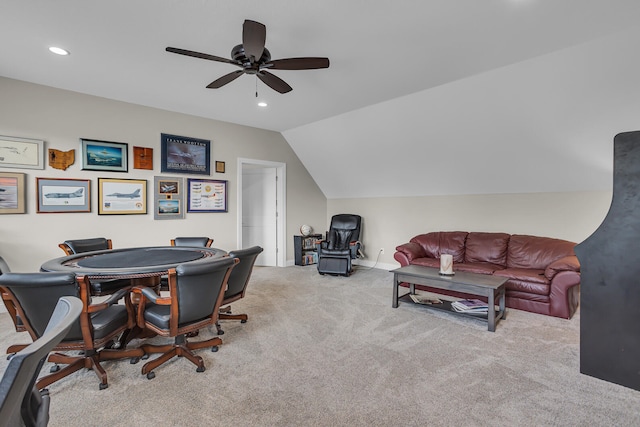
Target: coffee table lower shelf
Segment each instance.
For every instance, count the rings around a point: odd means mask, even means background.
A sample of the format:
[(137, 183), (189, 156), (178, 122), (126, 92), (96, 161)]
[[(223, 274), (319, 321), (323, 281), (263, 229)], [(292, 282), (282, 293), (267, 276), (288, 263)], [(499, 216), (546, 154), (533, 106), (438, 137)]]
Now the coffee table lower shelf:
[[(410, 303), (415, 305), (424, 307), (427, 309), (431, 309), (439, 311), (443, 311), (468, 318), (472, 318), (480, 321), (486, 323), (488, 322), (488, 313), (468, 313), (460, 312), (452, 308), (451, 301), (444, 300), (439, 304), (422, 304), (414, 302), (411, 298), (409, 293), (408, 293), (398, 298), (400, 302), (406, 303)], [(500, 310), (495, 310), (496, 320), (504, 320), (506, 317), (506, 312), (501, 316)]]

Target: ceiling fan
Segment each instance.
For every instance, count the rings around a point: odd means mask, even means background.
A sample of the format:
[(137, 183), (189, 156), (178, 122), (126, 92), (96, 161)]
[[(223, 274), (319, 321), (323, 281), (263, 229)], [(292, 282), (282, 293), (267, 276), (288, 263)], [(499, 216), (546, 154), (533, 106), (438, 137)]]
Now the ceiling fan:
[(232, 60), (208, 54), (167, 46), (166, 51), (173, 53), (235, 65), (241, 68), (215, 80), (205, 87), (217, 89), (231, 82), (244, 74), (255, 75), (268, 86), (280, 93), (288, 93), (293, 89), (284, 81), (266, 70), (301, 70), (329, 68), (329, 59), (321, 57), (311, 57), (289, 58), (272, 60), (269, 50), (265, 48), (266, 34), (266, 27), (262, 23), (246, 19), (243, 24), (242, 44), (236, 45), (231, 52)]

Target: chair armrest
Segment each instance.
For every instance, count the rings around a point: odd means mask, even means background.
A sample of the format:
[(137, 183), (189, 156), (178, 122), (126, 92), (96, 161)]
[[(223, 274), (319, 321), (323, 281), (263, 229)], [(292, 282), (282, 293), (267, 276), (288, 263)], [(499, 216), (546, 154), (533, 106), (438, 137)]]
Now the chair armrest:
[(116, 303), (121, 299), (127, 295), (128, 295), (129, 291), (128, 289), (120, 289), (105, 300), (98, 303), (92, 304), (86, 309), (90, 313), (92, 313), (103, 310)]
[(156, 304), (161, 305), (171, 305), (171, 297), (162, 297), (159, 295), (152, 289), (148, 287), (133, 287), (133, 292), (140, 295)]
[(558, 273), (562, 271), (573, 271), (579, 273), (580, 271), (580, 264), (577, 256), (566, 256), (555, 261), (548, 266), (545, 270), (545, 277), (551, 281), (556, 275)]

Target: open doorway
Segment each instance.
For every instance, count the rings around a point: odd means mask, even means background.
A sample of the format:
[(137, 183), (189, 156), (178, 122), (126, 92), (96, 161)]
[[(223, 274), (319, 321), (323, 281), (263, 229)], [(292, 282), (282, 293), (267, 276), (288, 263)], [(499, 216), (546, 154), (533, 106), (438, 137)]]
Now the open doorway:
[(286, 249), (285, 238), (286, 210), (286, 164), (282, 163), (251, 159), (239, 158), (238, 163), (238, 247), (245, 248), (256, 245), (262, 246), (264, 250), (256, 260), (256, 265), (267, 266), (285, 266)]

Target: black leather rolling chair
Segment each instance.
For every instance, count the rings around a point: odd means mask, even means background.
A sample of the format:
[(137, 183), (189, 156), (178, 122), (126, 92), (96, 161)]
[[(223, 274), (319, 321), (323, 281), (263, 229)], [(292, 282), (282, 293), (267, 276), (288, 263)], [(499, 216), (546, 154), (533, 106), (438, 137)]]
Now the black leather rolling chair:
[(170, 240), (171, 246), (201, 247), (211, 247), (212, 243), (213, 243), (213, 239), (206, 237), (177, 237)]
[[(101, 237), (96, 238), (69, 240), (63, 242), (58, 245), (65, 253), (66, 255), (70, 255), (101, 250), (112, 250), (112, 243), (111, 239)], [(96, 296), (109, 295), (123, 288), (130, 286), (130, 279), (112, 279), (100, 281), (95, 280), (91, 281), (91, 293)]]
[[(8, 273), (0, 276), (0, 285), (8, 291), (27, 330), (34, 341), (43, 336), (48, 322), (60, 297), (71, 296), (79, 298), (83, 304), (80, 320), (76, 321), (69, 332), (55, 348), (55, 352), (49, 356), (48, 361), (56, 364), (52, 369), (50, 374), (38, 380), (37, 387), (41, 389), (62, 378), (82, 368), (92, 369), (100, 379), (100, 389), (108, 388), (107, 375), (100, 363), (103, 360), (140, 357), (143, 353), (140, 349), (125, 350), (114, 350), (109, 348), (118, 338), (122, 339), (123, 333), (134, 326), (134, 318), (133, 307), (128, 296), (128, 290), (120, 290), (105, 300), (91, 305), (90, 286), (86, 277), (77, 280), (73, 273), (59, 273), (41, 272), (39, 273)], [(6, 354), (19, 352), (30, 344), (10, 345)], [(79, 352), (80, 354), (72, 355), (59, 352)], [(124, 299), (125, 304), (116, 304), (120, 299)], [(66, 365), (61, 370), (58, 364)]]
[(100, 237), (102, 238), (95, 238), (71, 240), (67, 240), (58, 245), (65, 253), (67, 255), (69, 255), (100, 250), (105, 250), (112, 249), (112, 240)]
[(207, 259), (197, 262), (179, 265), (174, 269), (170, 269), (168, 275), (169, 297), (159, 296), (153, 289), (146, 287), (136, 287), (133, 291), (141, 296), (137, 314), (137, 323), (139, 327), (144, 328), (161, 336), (174, 338), (174, 344), (162, 345), (143, 344), (141, 347), (145, 354), (164, 353), (158, 357), (149, 361), (142, 367), (142, 374), (146, 374), (149, 380), (155, 377), (154, 369), (174, 357), (185, 357), (197, 366), (196, 372), (202, 372), (206, 369), (202, 358), (191, 351), (209, 346), (214, 352), (222, 342), (218, 336), (202, 341), (187, 341), (187, 334), (196, 332), (203, 327), (215, 324), (229, 275), (238, 261), (236, 258), (225, 257), (217, 259)]
[(49, 418), (49, 395), (46, 389), (39, 391), (35, 386), (37, 377), (48, 354), (67, 334), (80, 315), (83, 306), (82, 301), (74, 297), (61, 297), (57, 304), (42, 336), (12, 357), (5, 371), (0, 384), (0, 426), (47, 426)]
[(333, 216), (325, 240), (320, 240), (317, 244), (318, 262), (317, 266), (319, 274), (329, 274), (349, 276), (352, 271), (352, 259), (356, 258), (360, 249), (361, 245), (359, 241), (361, 229), (361, 216), (352, 214), (339, 214)]
[[(222, 306), (227, 306), (220, 309), (219, 319), (232, 320), (239, 320), (244, 324), (248, 319), (248, 314), (232, 314), (230, 309), (227, 305), (244, 297), (249, 280), (257, 257), (264, 250), (259, 246), (255, 246), (250, 248), (235, 250), (228, 253), (231, 258), (237, 258), (239, 262), (230, 274), (227, 284), (228, 285), (223, 297)], [(225, 334), (218, 322), (216, 323), (217, 333), (220, 335)]]

